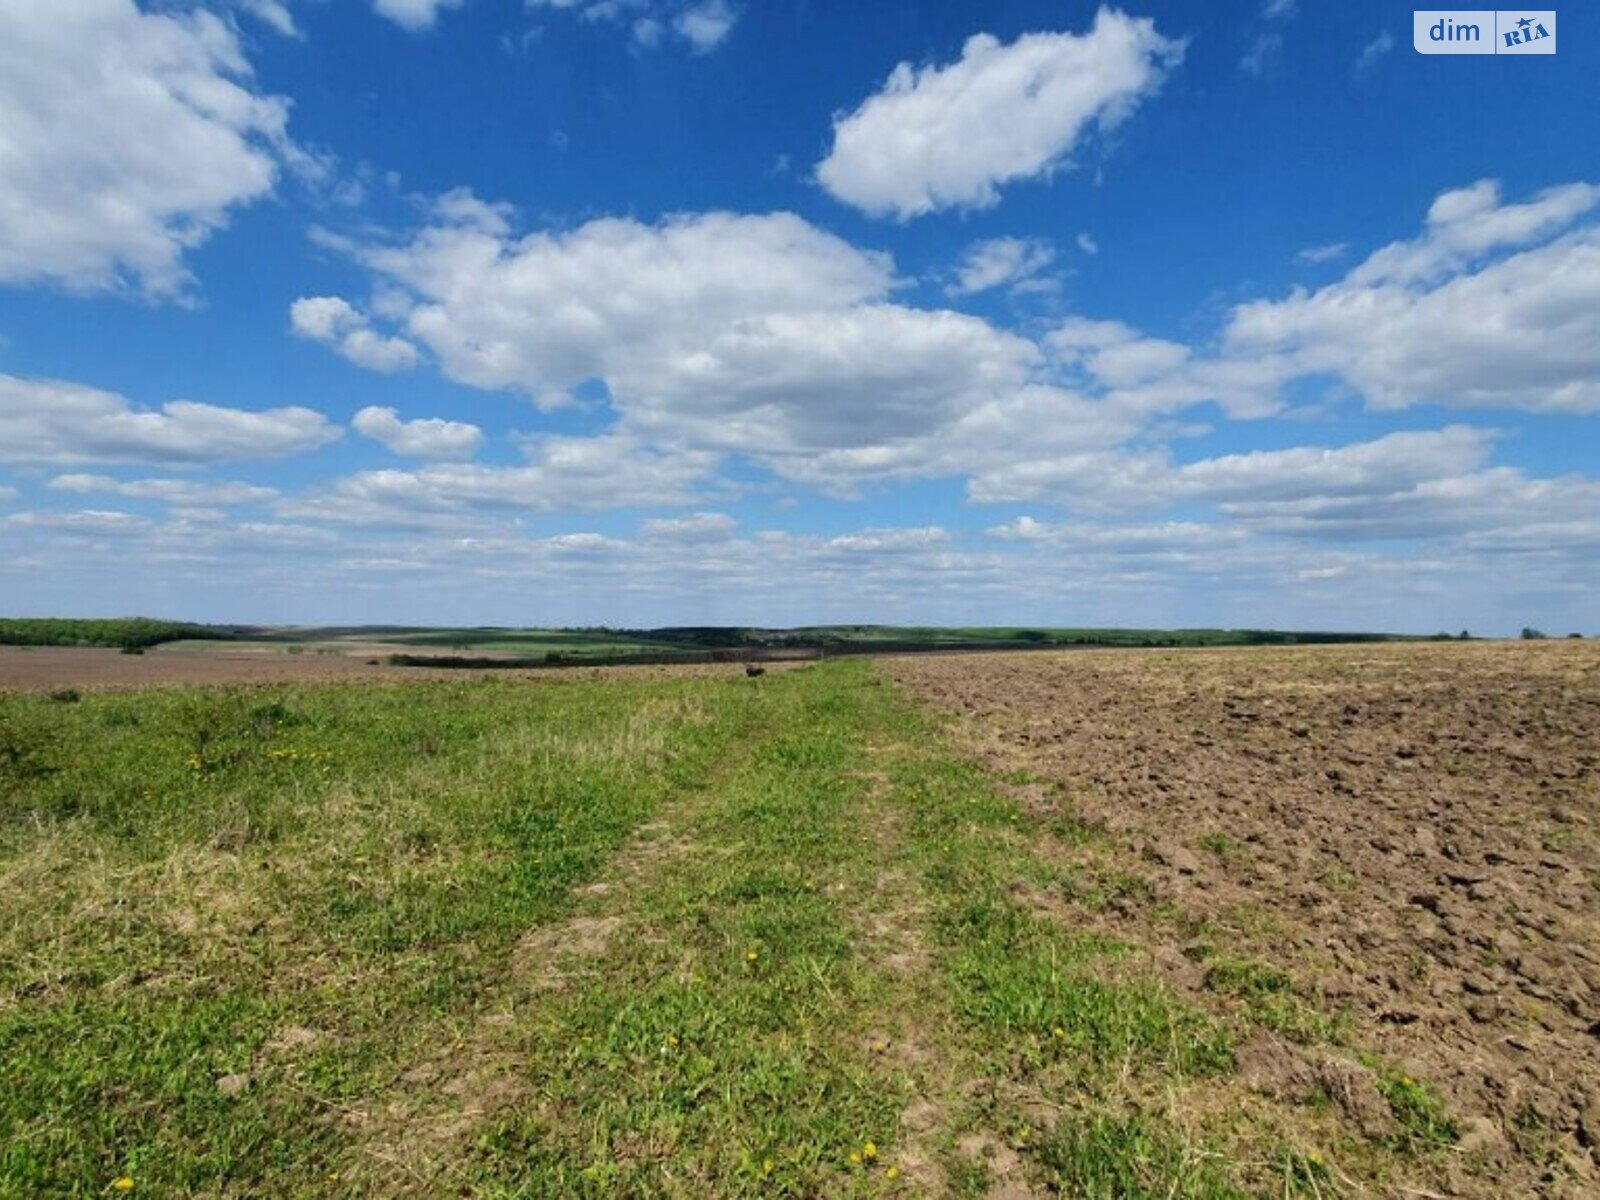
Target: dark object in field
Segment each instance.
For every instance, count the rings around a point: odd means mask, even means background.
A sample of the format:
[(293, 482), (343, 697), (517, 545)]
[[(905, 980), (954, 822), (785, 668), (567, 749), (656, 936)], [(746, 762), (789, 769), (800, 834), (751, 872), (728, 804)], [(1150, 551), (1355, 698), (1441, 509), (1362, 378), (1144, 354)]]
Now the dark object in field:
[(745, 667), (745, 675), (752, 678), (764, 675), (765, 671), (764, 667), (748, 663)]

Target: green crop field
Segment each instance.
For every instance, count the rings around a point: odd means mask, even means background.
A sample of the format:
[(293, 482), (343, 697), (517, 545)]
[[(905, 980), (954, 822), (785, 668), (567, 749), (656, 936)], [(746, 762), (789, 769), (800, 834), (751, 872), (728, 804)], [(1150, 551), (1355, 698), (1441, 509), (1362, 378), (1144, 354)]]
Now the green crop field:
[[(1063, 883), (1104, 836), (1064, 815), (1014, 802), (1015, 780), (991, 779), (943, 747), (937, 723), (859, 659), (766, 675), (313, 686), (0, 697), (0, 1196), (926, 1196), (983, 1197), (1008, 1179), (1069, 1196), (1333, 1196), (1314, 1121), (1257, 1115), (1242, 1124), (1206, 1096), (1225, 1094), (1253, 1009), (1205, 1014), (1132, 966), (1116, 935), (1055, 921), (1026, 899)], [(1348, 1152), (1375, 1179), (1413, 1150), (1372, 1144)]]

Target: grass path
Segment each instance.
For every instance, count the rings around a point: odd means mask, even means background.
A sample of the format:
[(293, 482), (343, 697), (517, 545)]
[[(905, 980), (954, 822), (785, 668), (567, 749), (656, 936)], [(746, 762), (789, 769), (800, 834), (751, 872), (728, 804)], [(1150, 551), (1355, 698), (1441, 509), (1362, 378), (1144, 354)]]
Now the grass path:
[[(1228, 1031), (1120, 966), (1126, 947), (1064, 924), (1033, 901), (1060, 880), (1060, 849), (1075, 831), (1023, 807), (951, 752), (894, 687), (858, 660), (746, 679), (450, 688), (286, 690), (278, 700), (196, 693), (7, 705), (0, 722), (98, 747), (0, 789), (0, 951), (0, 1196), (100, 1195), (119, 1177), (154, 1195), (739, 1197), (1226, 1197), (1239, 1195), (1232, 1163), (1171, 1124), (1166, 1096), (1231, 1070)], [(1325, 1193), (1285, 1177), (1282, 1195)]]
[(389, 1101), (382, 1136), (349, 1171), (360, 1186), (445, 1188), (490, 1196), (1031, 1196), (1044, 1182), (1082, 1187), (1081, 1194), (1231, 1195), (1213, 1166), (1135, 1115), (1062, 1124), (1056, 1118), (1120, 1083), (1131, 1069), (1209, 1073), (1228, 1065), (1222, 1033), (1151, 986), (1102, 982), (1092, 966), (1118, 948), (1035, 917), (1014, 897), (1019, 882), (1045, 883), (1053, 870), (1028, 851), (1024, 815), (985, 780), (929, 745), (929, 730), (892, 690), (857, 662), (767, 680), (747, 691), (742, 730), (710, 781), (668, 802), (579, 899), (571, 916), (525, 935), (496, 998), (455, 1045), (401, 1073), (417, 1090)]

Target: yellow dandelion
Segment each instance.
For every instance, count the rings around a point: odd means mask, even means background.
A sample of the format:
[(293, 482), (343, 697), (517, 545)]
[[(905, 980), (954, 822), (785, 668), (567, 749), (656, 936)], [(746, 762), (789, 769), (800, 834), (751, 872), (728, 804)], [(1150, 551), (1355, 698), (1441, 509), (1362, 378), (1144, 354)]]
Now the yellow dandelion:
[(1063, 1027), (1057, 1026), (1053, 1028), (1052, 1033), (1053, 1037), (1060, 1039), (1065, 1038), (1066, 1032)]
[(848, 1160), (852, 1166), (859, 1166), (862, 1161), (860, 1153), (856, 1151), (851, 1151), (848, 1157)]
[(746, 953), (745, 957), (747, 962), (755, 962), (758, 958), (758, 951), (754, 949), (749, 949)]
[(869, 1141), (865, 1143), (862, 1152), (863, 1158), (870, 1161), (877, 1157), (877, 1148), (874, 1142)]
[(134, 1186), (134, 1182), (132, 1178), (127, 1176), (122, 1176), (113, 1181), (112, 1186), (115, 1190), (125, 1192), (132, 1190)]
[(1307, 1156), (1310, 1162), (1320, 1165), (1323, 1161), (1323, 1158), (1319, 1152), (1314, 1150), (1309, 1152)]
[(886, 1177), (890, 1180), (898, 1179), (901, 1173), (898, 1167), (894, 1166), (890, 1166), (886, 1172)]

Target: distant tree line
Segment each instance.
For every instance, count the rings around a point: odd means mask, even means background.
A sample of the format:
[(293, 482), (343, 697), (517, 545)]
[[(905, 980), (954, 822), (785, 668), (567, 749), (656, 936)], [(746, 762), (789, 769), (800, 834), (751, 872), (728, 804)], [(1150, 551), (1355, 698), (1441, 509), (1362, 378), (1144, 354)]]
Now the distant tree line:
[(194, 638), (227, 639), (236, 636), (234, 629), (138, 617), (107, 619), (35, 618), (0, 618), (0, 644), (32, 646), (77, 646), (118, 648), (126, 650), (140, 650), (167, 642)]

